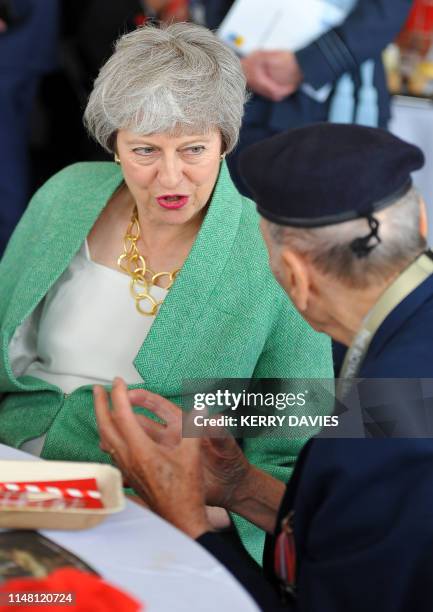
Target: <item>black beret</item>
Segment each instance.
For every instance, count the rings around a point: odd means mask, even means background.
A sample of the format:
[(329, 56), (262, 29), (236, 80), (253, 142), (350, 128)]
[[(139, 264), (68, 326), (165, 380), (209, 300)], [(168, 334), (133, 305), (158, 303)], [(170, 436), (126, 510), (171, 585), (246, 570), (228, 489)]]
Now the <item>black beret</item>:
[(424, 155), (419, 148), (405, 142), (385, 130), (349, 124), (320, 123), (285, 132), (260, 142), (243, 151), (240, 156), (240, 171), (256, 202), (259, 213), (264, 217), (278, 224), (303, 228), (331, 225), (360, 217), (367, 217), (375, 211), (395, 203), (408, 191), (412, 184), (410, 173), (424, 166)]

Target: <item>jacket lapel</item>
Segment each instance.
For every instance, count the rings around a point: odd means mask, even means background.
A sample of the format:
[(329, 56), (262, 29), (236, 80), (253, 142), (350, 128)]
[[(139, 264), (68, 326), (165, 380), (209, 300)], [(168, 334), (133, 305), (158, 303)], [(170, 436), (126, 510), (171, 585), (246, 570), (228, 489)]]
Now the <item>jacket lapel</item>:
[(381, 352), (388, 342), (399, 330), (408, 319), (414, 315), (433, 294), (433, 275), (430, 275), (422, 284), (405, 298), (386, 318), (375, 334), (363, 363), (367, 363), (369, 359), (375, 357)]
[(5, 317), (4, 328), (12, 333), (21, 322), (27, 318), (66, 269), (79, 249), (108, 200), (122, 181), (121, 171), (113, 164), (103, 163), (93, 175), (87, 186), (77, 184), (76, 188), (68, 191), (59, 190), (58, 201), (52, 201), (52, 209), (49, 213), (49, 218), (41, 219), (41, 226), (34, 229), (40, 238), (31, 255), (30, 264), (25, 270), (18, 282)]
[(164, 301), (147, 337), (136, 358), (134, 364), (149, 388), (159, 389), (165, 382), (173, 366), (177, 364), (182, 355), (188, 355), (188, 350), (182, 350), (194, 333), (194, 327), (209, 302), (211, 295), (223, 272), (238, 230), (242, 208), (242, 198), (233, 185), (225, 162), (222, 162), (220, 173), (208, 211), (189, 255), (173, 286)]

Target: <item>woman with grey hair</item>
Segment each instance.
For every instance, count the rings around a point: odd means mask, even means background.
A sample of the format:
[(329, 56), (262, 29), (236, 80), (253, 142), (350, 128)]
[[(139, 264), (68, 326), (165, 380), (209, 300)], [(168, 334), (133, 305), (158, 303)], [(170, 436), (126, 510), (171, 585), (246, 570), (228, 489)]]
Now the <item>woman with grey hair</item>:
[[(122, 37), (98, 76), (85, 113), (85, 121), (92, 136), (114, 156), (115, 163), (79, 163), (67, 168), (49, 180), (34, 196), (0, 263), (0, 322), (3, 342), (0, 354), (0, 441), (51, 459), (108, 462), (113, 458), (101, 450), (93, 411), (92, 388), (95, 383), (110, 386), (114, 377), (122, 377), (128, 384), (133, 402), (140, 407), (140, 389), (146, 388), (182, 404), (183, 381), (190, 379), (325, 377), (332, 375), (329, 340), (309, 329), (271, 276), (254, 206), (234, 189), (224, 159), (237, 142), (245, 98), (245, 81), (238, 58), (208, 30), (191, 24), (177, 24), (160, 28), (144, 27)], [(281, 439), (246, 438), (243, 448), (251, 461), (285, 480), (305, 439)], [(236, 525), (251, 554), (260, 557), (263, 535), (252, 525), (235, 516)]]

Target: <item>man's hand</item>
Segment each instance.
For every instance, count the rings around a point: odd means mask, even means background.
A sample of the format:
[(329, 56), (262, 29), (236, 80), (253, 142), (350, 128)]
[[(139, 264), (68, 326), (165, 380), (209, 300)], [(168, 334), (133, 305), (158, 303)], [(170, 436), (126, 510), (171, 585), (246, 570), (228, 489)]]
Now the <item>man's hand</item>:
[(303, 80), (303, 75), (294, 53), (287, 51), (268, 51), (266, 57), (266, 69), (270, 77), (281, 86), (286, 86), (291, 90), (289, 95), (297, 91)]
[(232, 510), (236, 503), (238, 494), (243, 484), (248, 478), (252, 467), (247, 460), (235, 439), (227, 433), (227, 436), (215, 438), (207, 437), (202, 438), (201, 451), (202, 455), (206, 500), (209, 505), (220, 506), (228, 510)]
[[(232, 506), (236, 494), (242, 482), (246, 478), (251, 467), (234, 438), (224, 428), (211, 428), (202, 430), (209, 436), (201, 438), (201, 453), (206, 503), (212, 506), (218, 506), (228, 509)], [(156, 442), (170, 448), (177, 446), (182, 441), (182, 411), (177, 405), (158, 395), (142, 389), (137, 389), (128, 392), (129, 401), (136, 406), (144, 407), (158, 417), (164, 424), (159, 423), (143, 416), (136, 417), (144, 431)], [(222, 437), (211, 437), (217, 435)]]
[(293, 92), (293, 87), (286, 84), (282, 84), (278, 82), (272, 77), (268, 68), (268, 54), (274, 52), (262, 51), (256, 51), (241, 59), (242, 67), (247, 80), (247, 84), (252, 91), (276, 102), (278, 102), (282, 100)]
[(182, 438), (182, 410), (175, 404), (159, 395), (143, 389), (134, 389), (136, 390), (126, 391), (129, 402), (134, 406), (143, 407), (160, 419), (161, 423), (152, 420), (148, 417), (141, 415), (136, 415), (137, 420), (145, 432), (151, 437), (154, 442), (163, 444), (165, 446), (172, 448), (178, 445)]
[[(278, 510), (285, 488), (284, 484), (249, 464), (235, 440), (224, 430), (210, 428), (204, 432), (208, 437), (196, 439), (182, 439), (182, 410), (173, 403), (158, 395), (145, 390), (128, 391), (124, 382), (118, 379), (114, 383), (111, 398), (114, 409), (110, 413), (106, 391), (100, 387), (95, 386), (95, 407), (101, 439), (101, 448), (111, 455), (137, 493), (158, 514), (194, 538), (209, 530), (211, 526), (204, 513), (205, 500), (213, 506), (222, 506), (241, 515), (269, 533), (273, 531)], [(133, 413), (131, 403), (135, 405), (145, 407), (162, 420), (163, 424)], [(211, 433), (222, 437), (210, 438)]]
[(303, 79), (303, 76), (295, 55), (288, 51), (271, 51), (261, 50), (252, 53), (241, 60), (242, 65), (247, 81), (248, 85), (254, 92), (272, 100), (278, 102), (297, 91)]
[(0, 33), (6, 32), (7, 30), (7, 25), (5, 21), (1, 19), (0, 20)]
[(109, 453), (135, 490), (152, 510), (194, 539), (211, 529), (205, 510), (205, 501), (199, 439), (183, 439), (175, 446), (170, 447), (154, 442), (142, 427), (138, 426), (137, 416), (133, 412), (128, 396), (125, 383), (120, 379), (115, 379), (111, 395), (113, 408), (110, 412), (107, 393), (101, 386), (95, 386), (94, 391), (95, 411), (101, 439), (101, 448)]

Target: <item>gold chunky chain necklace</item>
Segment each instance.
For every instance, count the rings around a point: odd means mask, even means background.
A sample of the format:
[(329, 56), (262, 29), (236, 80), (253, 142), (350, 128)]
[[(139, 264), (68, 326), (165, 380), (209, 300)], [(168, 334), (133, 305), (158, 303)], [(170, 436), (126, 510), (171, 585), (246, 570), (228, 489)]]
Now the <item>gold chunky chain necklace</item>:
[(157, 301), (150, 293), (151, 286), (161, 286), (157, 284), (163, 277), (168, 277), (168, 281), (167, 291), (171, 288), (180, 270), (179, 268), (171, 272), (161, 272), (155, 273), (147, 266), (145, 258), (141, 255), (137, 247), (137, 242), (140, 238), (141, 230), (138, 217), (137, 207), (134, 207), (131, 219), (125, 234), (123, 242), (124, 252), (118, 258), (117, 263), (120, 269), (125, 272), (131, 277), (130, 288), (131, 294), (135, 301), (136, 307), (140, 314), (148, 316), (155, 316), (157, 313), (162, 301)]

